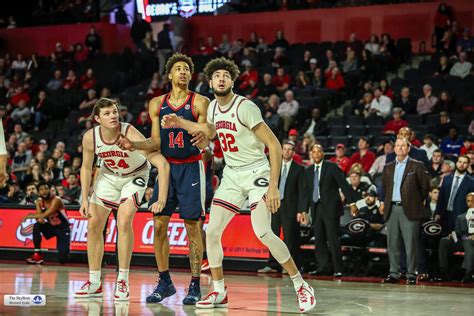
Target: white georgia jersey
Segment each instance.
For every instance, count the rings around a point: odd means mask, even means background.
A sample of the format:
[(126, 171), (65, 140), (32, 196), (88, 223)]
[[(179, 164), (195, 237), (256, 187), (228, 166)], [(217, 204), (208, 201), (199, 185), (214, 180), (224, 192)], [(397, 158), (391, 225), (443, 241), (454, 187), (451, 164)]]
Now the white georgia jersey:
[(5, 135), (3, 127), (3, 122), (1, 118), (0, 119), (0, 155), (7, 155), (6, 144)]
[(241, 167), (266, 159), (264, 151), (265, 146), (256, 136), (252, 130), (257, 124), (264, 122), (259, 108), (253, 102), (239, 95), (235, 95), (228, 105), (223, 107), (218, 106), (217, 100), (211, 101), (208, 110), (207, 117), (208, 123), (214, 126), (223, 152), (226, 165), (233, 167)]
[[(101, 133), (101, 129), (100, 125), (95, 127), (93, 131), (94, 147), (95, 153), (101, 161), (101, 169), (123, 176), (126, 176), (146, 168), (151, 168), (146, 158), (137, 150), (133, 151), (123, 150), (118, 147), (115, 143), (108, 143), (104, 141)], [(127, 137), (127, 134), (130, 124), (120, 122), (120, 132)]]

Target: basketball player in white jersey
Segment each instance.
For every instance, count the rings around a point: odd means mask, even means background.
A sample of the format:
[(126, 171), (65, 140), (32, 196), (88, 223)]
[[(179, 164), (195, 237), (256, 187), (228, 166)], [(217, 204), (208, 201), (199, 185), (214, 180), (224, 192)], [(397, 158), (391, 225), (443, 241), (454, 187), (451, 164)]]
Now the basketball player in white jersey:
[[(132, 140), (139, 141), (145, 140), (144, 136), (131, 125), (119, 121), (118, 105), (113, 99), (101, 98), (95, 105), (93, 109), (94, 119), (100, 124), (84, 134), (83, 141), (83, 161), (81, 169), (82, 204), (79, 210), (82, 216), (88, 218), (88, 235), (87, 242), (89, 270), (89, 280), (75, 293), (75, 297), (84, 298), (102, 296), (101, 271), (101, 264), (104, 250), (103, 229), (112, 208), (118, 209), (117, 225), (118, 229), (118, 239), (117, 243), (118, 251), (119, 271), (114, 298), (119, 301), (125, 301), (130, 299), (128, 280), (129, 268), (134, 239), (132, 222), (147, 186), (150, 167), (145, 152), (122, 150), (115, 144), (122, 133)], [(148, 158), (158, 169), (160, 186), (159, 199), (150, 209), (154, 212), (159, 212), (166, 202), (169, 173), (169, 165), (160, 153), (149, 153)], [(98, 156), (102, 161), (97, 180), (94, 186), (92, 195), (89, 199), (94, 155)]]
[(5, 135), (3, 127), (3, 122), (1, 118), (0, 121), (0, 184), (1, 186), (6, 179), (6, 173), (7, 153), (5, 139)]
[[(217, 58), (207, 64), (204, 71), (217, 98), (210, 103), (207, 116), (207, 123), (194, 123), (171, 114), (162, 118), (162, 127), (178, 127), (183, 128), (193, 135), (204, 133), (209, 140), (217, 136), (223, 151), (226, 165), (221, 184), (215, 193), (211, 208), (210, 219), (206, 233), (207, 253), (213, 281), (213, 290), (202, 300), (196, 303), (196, 307), (201, 308), (227, 307), (228, 302), (227, 291), (225, 285), (222, 265), (223, 253), (221, 242), (223, 231), (235, 214), (239, 212), (244, 201), (249, 197), (252, 226), (256, 235), (263, 244), (267, 246), (273, 256), (289, 274), (297, 294), (300, 312), (310, 311), (316, 304), (313, 288), (303, 280), (284, 242), (271, 231), (271, 214), (278, 210), (280, 203), (280, 196), (278, 190), (278, 182), (281, 164), (281, 147), (277, 139), (263, 120), (259, 109), (253, 102), (232, 92), (233, 84), (240, 71), (234, 62), (223, 58)], [(270, 166), (264, 152), (265, 146), (269, 148)]]

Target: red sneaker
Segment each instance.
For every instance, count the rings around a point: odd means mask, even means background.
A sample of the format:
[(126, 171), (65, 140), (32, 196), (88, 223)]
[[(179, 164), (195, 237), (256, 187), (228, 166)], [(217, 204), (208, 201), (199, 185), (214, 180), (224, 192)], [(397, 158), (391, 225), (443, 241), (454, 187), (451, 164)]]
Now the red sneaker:
[(307, 312), (311, 310), (316, 306), (317, 302), (315, 297), (314, 290), (310, 285), (305, 282), (304, 282), (297, 292), (297, 300), (299, 305), (300, 311), (301, 313)]
[(228, 288), (226, 287), (224, 292), (219, 293), (219, 292), (214, 291), (209, 293), (205, 298), (200, 301), (199, 300), (196, 304), (196, 308), (205, 309), (222, 308), (226, 308), (228, 305), (228, 298), (226, 290)]
[(210, 268), (209, 264), (208, 259), (203, 259), (202, 262), (201, 271), (206, 271), (210, 269)]
[(101, 282), (97, 284), (93, 284), (89, 280), (83, 284), (79, 290), (75, 292), (75, 297), (78, 298), (83, 298), (98, 297), (102, 296), (102, 286)]
[(130, 299), (129, 286), (127, 281), (123, 280), (117, 280), (116, 288), (114, 297), (116, 301), (127, 301)]
[(44, 263), (43, 257), (40, 253), (36, 252), (33, 255), (27, 259), (26, 260), (27, 263), (32, 264), (40, 264)]

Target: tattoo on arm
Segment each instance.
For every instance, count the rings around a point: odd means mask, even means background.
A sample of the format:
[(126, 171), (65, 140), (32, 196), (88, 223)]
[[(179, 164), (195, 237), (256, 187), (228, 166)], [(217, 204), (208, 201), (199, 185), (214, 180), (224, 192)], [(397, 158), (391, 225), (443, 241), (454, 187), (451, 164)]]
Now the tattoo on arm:
[(131, 143), (135, 149), (140, 150), (154, 150), (158, 149), (158, 145), (156, 143), (152, 138), (149, 138), (143, 141), (137, 141), (133, 142), (133, 140)]
[(200, 275), (201, 270), (202, 252), (202, 247), (203, 246), (199, 247), (198, 242), (193, 240), (194, 241), (190, 241), (189, 248), (189, 257), (192, 275), (194, 277), (199, 277)]

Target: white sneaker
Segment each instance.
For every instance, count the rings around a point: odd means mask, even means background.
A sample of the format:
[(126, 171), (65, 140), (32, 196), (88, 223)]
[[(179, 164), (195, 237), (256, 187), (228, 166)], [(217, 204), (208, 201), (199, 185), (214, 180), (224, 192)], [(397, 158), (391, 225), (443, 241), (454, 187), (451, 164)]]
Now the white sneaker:
[(102, 286), (101, 282), (94, 284), (89, 280), (88, 279), (81, 287), (76, 293), (75, 291), (75, 297), (78, 298), (83, 298), (98, 297), (102, 296)]
[(127, 301), (131, 298), (130, 297), (128, 282), (124, 280), (117, 280), (115, 293), (114, 297), (116, 301)]
[(196, 303), (196, 308), (206, 309), (219, 308), (226, 308), (228, 305), (228, 298), (226, 290), (225, 291), (220, 293), (214, 291), (209, 293), (205, 298), (201, 300)]
[(300, 311), (301, 312), (307, 312), (311, 310), (316, 306), (317, 302), (314, 294), (314, 290), (308, 283), (304, 282), (297, 292), (297, 300), (299, 305)]

